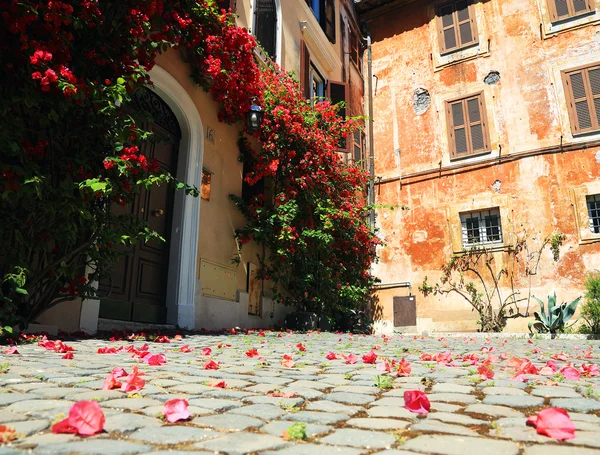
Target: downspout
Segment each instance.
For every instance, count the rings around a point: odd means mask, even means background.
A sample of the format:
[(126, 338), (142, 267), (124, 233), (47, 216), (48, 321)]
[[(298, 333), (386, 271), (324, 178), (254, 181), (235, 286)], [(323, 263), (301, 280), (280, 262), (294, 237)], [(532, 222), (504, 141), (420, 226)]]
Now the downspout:
[(370, 177), (368, 187), (368, 203), (371, 207), (369, 214), (369, 219), (371, 227), (375, 228), (375, 210), (373, 206), (375, 202), (374, 183), (375, 179), (374, 160), (374, 140), (373, 136), (374, 132), (373, 105), (373, 85), (372, 81), (373, 77), (372, 70), (372, 51), (370, 31), (367, 30), (367, 52), (368, 74), (368, 95), (369, 99), (368, 106), (368, 127), (369, 149), (369, 173)]

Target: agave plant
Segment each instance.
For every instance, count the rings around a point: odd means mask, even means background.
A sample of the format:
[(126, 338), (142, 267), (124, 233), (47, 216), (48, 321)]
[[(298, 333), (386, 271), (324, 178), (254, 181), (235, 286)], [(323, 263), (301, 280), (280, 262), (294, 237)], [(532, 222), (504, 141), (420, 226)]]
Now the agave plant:
[(556, 291), (553, 295), (548, 296), (547, 312), (545, 309), (544, 304), (539, 298), (532, 297), (540, 303), (541, 313), (534, 312), (535, 321), (530, 322), (528, 326), (531, 333), (533, 327), (540, 333), (548, 333), (555, 334), (575, 324), (578, 319), (568, 326), (566, 324), (574, 314), (581, 297), (578, 298), (569, 303), (565, 302), (556, 306)]

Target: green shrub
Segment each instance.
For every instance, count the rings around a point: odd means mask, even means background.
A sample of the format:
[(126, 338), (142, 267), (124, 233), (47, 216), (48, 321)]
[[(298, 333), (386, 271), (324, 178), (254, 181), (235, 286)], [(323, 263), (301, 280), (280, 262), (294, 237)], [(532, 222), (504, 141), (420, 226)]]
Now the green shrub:
[(581, 312), (582, 317), (588, 326), (582, 326), (583, 332), (600, 333), (600, 272), (596, 272), (588, 275), (585, 281), (586, 290), (585, 297), (585, 301), (582, 307)]

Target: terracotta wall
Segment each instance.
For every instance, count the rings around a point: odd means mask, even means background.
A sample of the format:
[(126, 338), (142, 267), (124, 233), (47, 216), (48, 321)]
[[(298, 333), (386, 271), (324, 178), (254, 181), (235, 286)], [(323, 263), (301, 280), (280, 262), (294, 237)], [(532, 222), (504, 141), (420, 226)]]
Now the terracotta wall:
[[(584, 194), (599, 194), (600, 151), (594, 142), (600, 139), (600, 133), (575, 138), (571, 131), (560, 71), (600, 61), (600, 42), (595, 25), (600, 21), (599, 12), (559, 26), (550, 23), (545, 0), (487, 0), (474, 2), (480, 45), (451, 57), (441, 56), (438, 50), (433, 5), (429, 2), (414, 2), (399, 8), (388, 8), (369, 22), (373, 43), (373, 70), (378, 79), (374, 103), (375, 174), (383, 179), (376, 189), (376, 201), (382, 204), (405, 205), (408, 211), (379, 209), (378, 224), (387, 246), (380, 248), (381, 261), (374, 270), (384, 283), (410, 281), (417, 296), (418, 328), (434, 330), (473, 330), (478, 317), (460, 297), (424, 297), (417, 289), (426, 276), (431, 285), (439, 278), (441, 265), (457, 252), (456, 243), (460, 244), (459, 212), (500, 206), (506, 245), (509, 238), (526, 230), (533, 235), (532, 245), (538, 243), (546, 236), (559, 231), (567, 235), (556, 262), (548, 248), (543, 254), (538, 273), (532, 280), (533, 293), (543, 299), (556, 289), (560, 300), (570, 299), (582, 294), (584, 273), (600, 268), (600, 236), (586, 236)], [(445, 109), (445, 101), (483, 91), (488, 118), (491, 149), (489, 153), (457, 162), (450, 159)], [(380, 303), (384, 319), (392, 320), (392, 296), (407, 294), (407, 288), (380, 293)], [(430, 97), (430, 105), (424, 113), (415, 111), (414, 98), (417, 89), (426, 89)], [(507, 253), (500, 251), (495, 254), (495, 263), (499, 268), (508, 261)], [(526, 331), (526, 320), (510, 323), (508, 330)], [(499, 72), (500, 80), (491, 84), (483, 81), (493, 71)], [(555, 148), (554, 152), (540, 153), (542, 148)], [(526, 158), (516, 155), (531, 152)]]

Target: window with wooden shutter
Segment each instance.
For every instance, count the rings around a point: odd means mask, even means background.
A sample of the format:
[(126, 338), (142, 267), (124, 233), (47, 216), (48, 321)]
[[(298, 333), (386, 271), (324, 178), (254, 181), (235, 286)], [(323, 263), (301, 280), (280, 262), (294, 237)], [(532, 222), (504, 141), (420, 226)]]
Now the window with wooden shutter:
[(311, 88), (310, 65), (310, 53), (306, 44), (304, 41), (301, 41), (300, 48), (300, 84), (303, 96), (306, 98), (311, 98)]
[(450, 150), (451, 158), (459, 158), (475, 154), (487, 152), (490, 150), (488, 129), (485, 109), (483, 92), (466, 98), (450, 101), (446, 103), (447, 118), (450, 144)]
[(436, 11), (436, 18), (440, 48), (442, 54), (455, 51), (479, 43), (474, 8), (471, 0), (453, 0), (455, 1), (445, 2), (437, 6)]
[(548, 0), (548, 6), (552, 22), (555, 22), (575, 17), (595, 11), (596, 6), (595, 4), (595, 0)]
[(600, 65), (592, 66), (563, 72), (563, 81), (565, 88), (568, 109), (571, 126), (573, 134), (587, 133), (600, 130)]
[(254, 33), (259, 43), (266, 53), (274, 60), (276, 56), (276, 35), (277, 23), (276, 6), (274, 0), (255, 0), (254, 15), (255, 15), (254, 26)]
[(326, 35), (330, 42), (335, 44), (336, 40), (335, 7), (335, 0), (324, 0), (324, 16), (321, 25)]
[[(349, 84), (342, 82), (329, 81), (327, 88), (327, 96), (331, 103), (335, 105), (344, 102), (344, 106), (339, 108), (338, 115), (343, 119), (345, 119), (347, 115), (347, 106), (349, 102)], [(340, 142), (339, 147), (340, 151), (348, 152), (349, 145), (350, 141), (343, 139)]]

